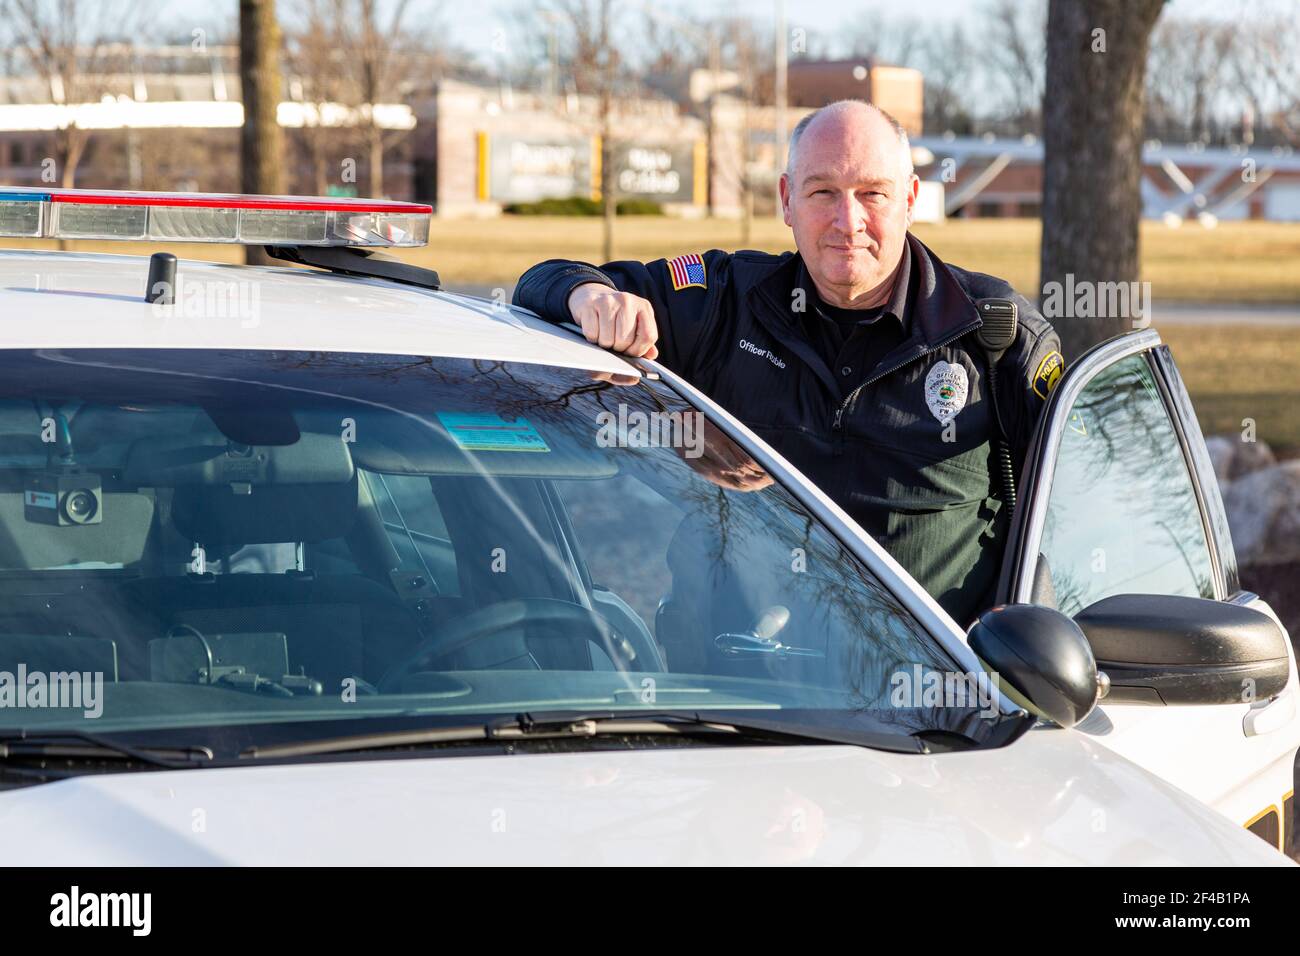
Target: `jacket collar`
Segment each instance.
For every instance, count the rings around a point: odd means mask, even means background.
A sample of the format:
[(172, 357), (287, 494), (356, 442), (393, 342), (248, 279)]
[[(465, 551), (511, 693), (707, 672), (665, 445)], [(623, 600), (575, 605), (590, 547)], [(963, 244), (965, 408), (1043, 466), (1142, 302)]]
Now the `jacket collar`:
[[(974, 303), (938, 256), (909, 232), (907, 238), (910, 255), (909, 269), (912, 289), (907, 306), (908, 315), (902, 316), (914, 339), (931, 347), (948, 340), (960, 330), (971, 331), (982, 324)], [(788, 328), (798, 328), (799, 314), (792, 310), (793, 293), (807, 269), (800, 254), (796, 252), (767, 267), (764, 273), (754, 275), (748, 295), (758, 294), (767, 301), (768, 308), (760, 311), (770, 314)]]
[[(900, 366), (982, 325), (976, 306), (943, 262), (912, 234), (908, 233), (910, 287), (903, 327), (910, 333), (906, 340), (882, 359), (882, 366)], [(801, 321), (806, 314), (794, 311), (795, 291), (807, 269), (797, 251), (747, 278), (750, 287), (745, 294), (752, 313), (769, 332), (813, 369), (834, 394), (839, 394), (839, 384), (813, 344)]]

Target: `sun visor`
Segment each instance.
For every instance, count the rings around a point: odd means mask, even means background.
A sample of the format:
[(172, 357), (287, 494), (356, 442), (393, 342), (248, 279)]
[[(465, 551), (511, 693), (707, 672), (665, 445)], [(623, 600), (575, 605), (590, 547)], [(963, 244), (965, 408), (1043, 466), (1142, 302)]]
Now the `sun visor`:
[(303, 432), (297, 442), (287, 445), (244, 445), (201, 436), (169, 436), (136, 440), (129, 447), (123, 479), (134, 486), (216, 486), (242, 484), (254, 486), (320, 484), (340, 484), (350, 482), (355, 474), (352, 457), (343, 435)]

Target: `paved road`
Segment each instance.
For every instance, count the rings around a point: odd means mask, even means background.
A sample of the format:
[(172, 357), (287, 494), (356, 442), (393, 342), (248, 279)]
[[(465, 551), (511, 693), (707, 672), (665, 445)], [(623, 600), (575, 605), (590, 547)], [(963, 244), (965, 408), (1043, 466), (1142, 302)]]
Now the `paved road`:
[(1156, 301), (1152, 309), (1152, 325), (1156, 327), (1167, 324), (1208, 325), (1242, 324), (1255, 325), (1300, 325), (1300, 303), (1289, 305), (1248, 305), (1236, 306), (1218, 303), (1172, 303), (1162, 304)]

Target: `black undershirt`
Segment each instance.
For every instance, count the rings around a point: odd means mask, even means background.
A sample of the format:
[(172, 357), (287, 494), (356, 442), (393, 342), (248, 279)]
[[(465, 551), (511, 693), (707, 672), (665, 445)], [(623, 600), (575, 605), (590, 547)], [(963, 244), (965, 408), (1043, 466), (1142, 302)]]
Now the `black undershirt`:
[(884, 305), (869, 309), (848, 309), (829, 305), (819, 300), (818, 307), (822, 314), (833, 320), (840, 334), (836, 343), (839, 347), (847, 340), (856, 329), (859, 323), (870, 324), (874, 323), (885, 311)]
[(818, 298), (815, 307), (819, 316), (817, 342), (820, 352), (845, 394), (869, 378), (884, 357), (905, 339), (902, 324), (883, 305), (870, 309), (847, 309), (828, 305)]

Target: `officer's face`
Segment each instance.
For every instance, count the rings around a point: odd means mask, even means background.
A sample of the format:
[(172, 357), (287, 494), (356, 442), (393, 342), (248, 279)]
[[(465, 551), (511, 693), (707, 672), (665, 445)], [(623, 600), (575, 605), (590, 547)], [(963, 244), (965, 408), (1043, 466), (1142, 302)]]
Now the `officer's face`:
[(785, 221), (793, 230), (795, 241), (820, 294), (833, 306), (874, 305), (887, 300), (890, 280), (901, 259), (920, 181), (905, 165), (899, 140), (885, 121), (872, 112), (864, 110), (817, 120), (801, 135), (793, 176), (782, 176), (780, 186)]

